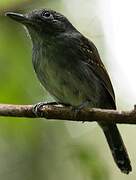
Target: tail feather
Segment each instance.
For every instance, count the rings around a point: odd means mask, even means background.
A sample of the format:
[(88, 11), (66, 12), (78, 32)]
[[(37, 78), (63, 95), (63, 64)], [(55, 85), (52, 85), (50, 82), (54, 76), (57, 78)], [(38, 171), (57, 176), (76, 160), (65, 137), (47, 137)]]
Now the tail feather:
[(120, 134), (118, 129), (116, 125), (117, 124), (104, 125), (106, 124), (100, 124), (100, 126), (101, 126), (103, 130), (108, 143), (113, 156), (115, 162), (119, 168), (122, 172), (127, 174), (131, 171), (132, 171), (131, 163), (126, 149)]

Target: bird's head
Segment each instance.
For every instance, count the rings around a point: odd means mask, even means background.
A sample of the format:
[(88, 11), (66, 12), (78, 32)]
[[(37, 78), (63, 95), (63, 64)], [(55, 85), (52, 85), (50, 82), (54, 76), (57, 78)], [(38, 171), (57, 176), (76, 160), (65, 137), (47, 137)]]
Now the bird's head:
[(10, 12), (8, 12), (5, 14), (14, 20), (24, 25), (25, 25), (29, 32), (32, 39), (36, 37), (37, 35), (42, 38), (45, 37), (45, 38), (50, 36), (51, 37), (55, 36), (63, 32), (67, 32), (71, 31), (75, 29), (71, 23), (70, 23), (66, 17), (59, 13), (52, 10), (43, 9), (39, 10), (35, 10), (31, 12), (24, 15), (22, 14)]

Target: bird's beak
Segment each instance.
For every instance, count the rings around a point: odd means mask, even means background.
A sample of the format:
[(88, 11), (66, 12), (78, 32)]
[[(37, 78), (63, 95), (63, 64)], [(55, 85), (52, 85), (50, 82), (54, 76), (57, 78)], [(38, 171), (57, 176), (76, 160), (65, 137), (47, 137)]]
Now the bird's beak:
[(4, 15), (11, 17), (10, 18), (16, 21), (25, 25), (32, 23), (31, 22), (31, 20), (25, 15), (17, 13), (12, 12), (8, 12)]

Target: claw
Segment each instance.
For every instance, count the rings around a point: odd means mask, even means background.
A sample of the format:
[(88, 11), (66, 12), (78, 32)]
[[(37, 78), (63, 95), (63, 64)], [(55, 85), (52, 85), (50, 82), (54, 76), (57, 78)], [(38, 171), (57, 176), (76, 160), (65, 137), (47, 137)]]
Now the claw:
[[(36, 117), (43, 117), (44, 115), (42, 111), (40, 110), (42, 110), (44, 106), (51, 105), (58, 105), (58, 103), (56, 102), (40, 102), (38, 103), (33, 106), (33, 110), (32, 110)], [(62, 106), (69, 106), (69, 105), (61, 103)]]
[(43, 117), (43, 114), (41, 110), (44, 106), (49, 105), (57, 105), (57, 103), (55, 102), (40, 102), (36, 104), (35, 104), (33, 108), (33, 113), (38, 117)]
[(38, 117), (43, 117), (43, 114), (41, 110), (44, 106), (48, 105), (48, 103), (46, 102), (40, 102), (38, 103), (33, 106), (33, 110), (32, 110), (34, 114)]

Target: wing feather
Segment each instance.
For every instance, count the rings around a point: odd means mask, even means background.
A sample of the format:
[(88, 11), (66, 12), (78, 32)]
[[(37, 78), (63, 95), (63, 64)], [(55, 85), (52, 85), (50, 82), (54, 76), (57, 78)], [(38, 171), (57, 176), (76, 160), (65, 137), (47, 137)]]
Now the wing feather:
[(87, 58), (83, 60), (87, 62), (89, 66), (101, 80), (101, 82), (108, 92), (112, 99), (114, 104), (115, 104), (115, 96), (113, 88), (108, 74), (103, 63), (102, 62), (97, 49), (93, 43), (86, 38), (82, 36), (80, 43), (82, 51), (83, 52), (85, 56), (83, 57), (87, 57)]

